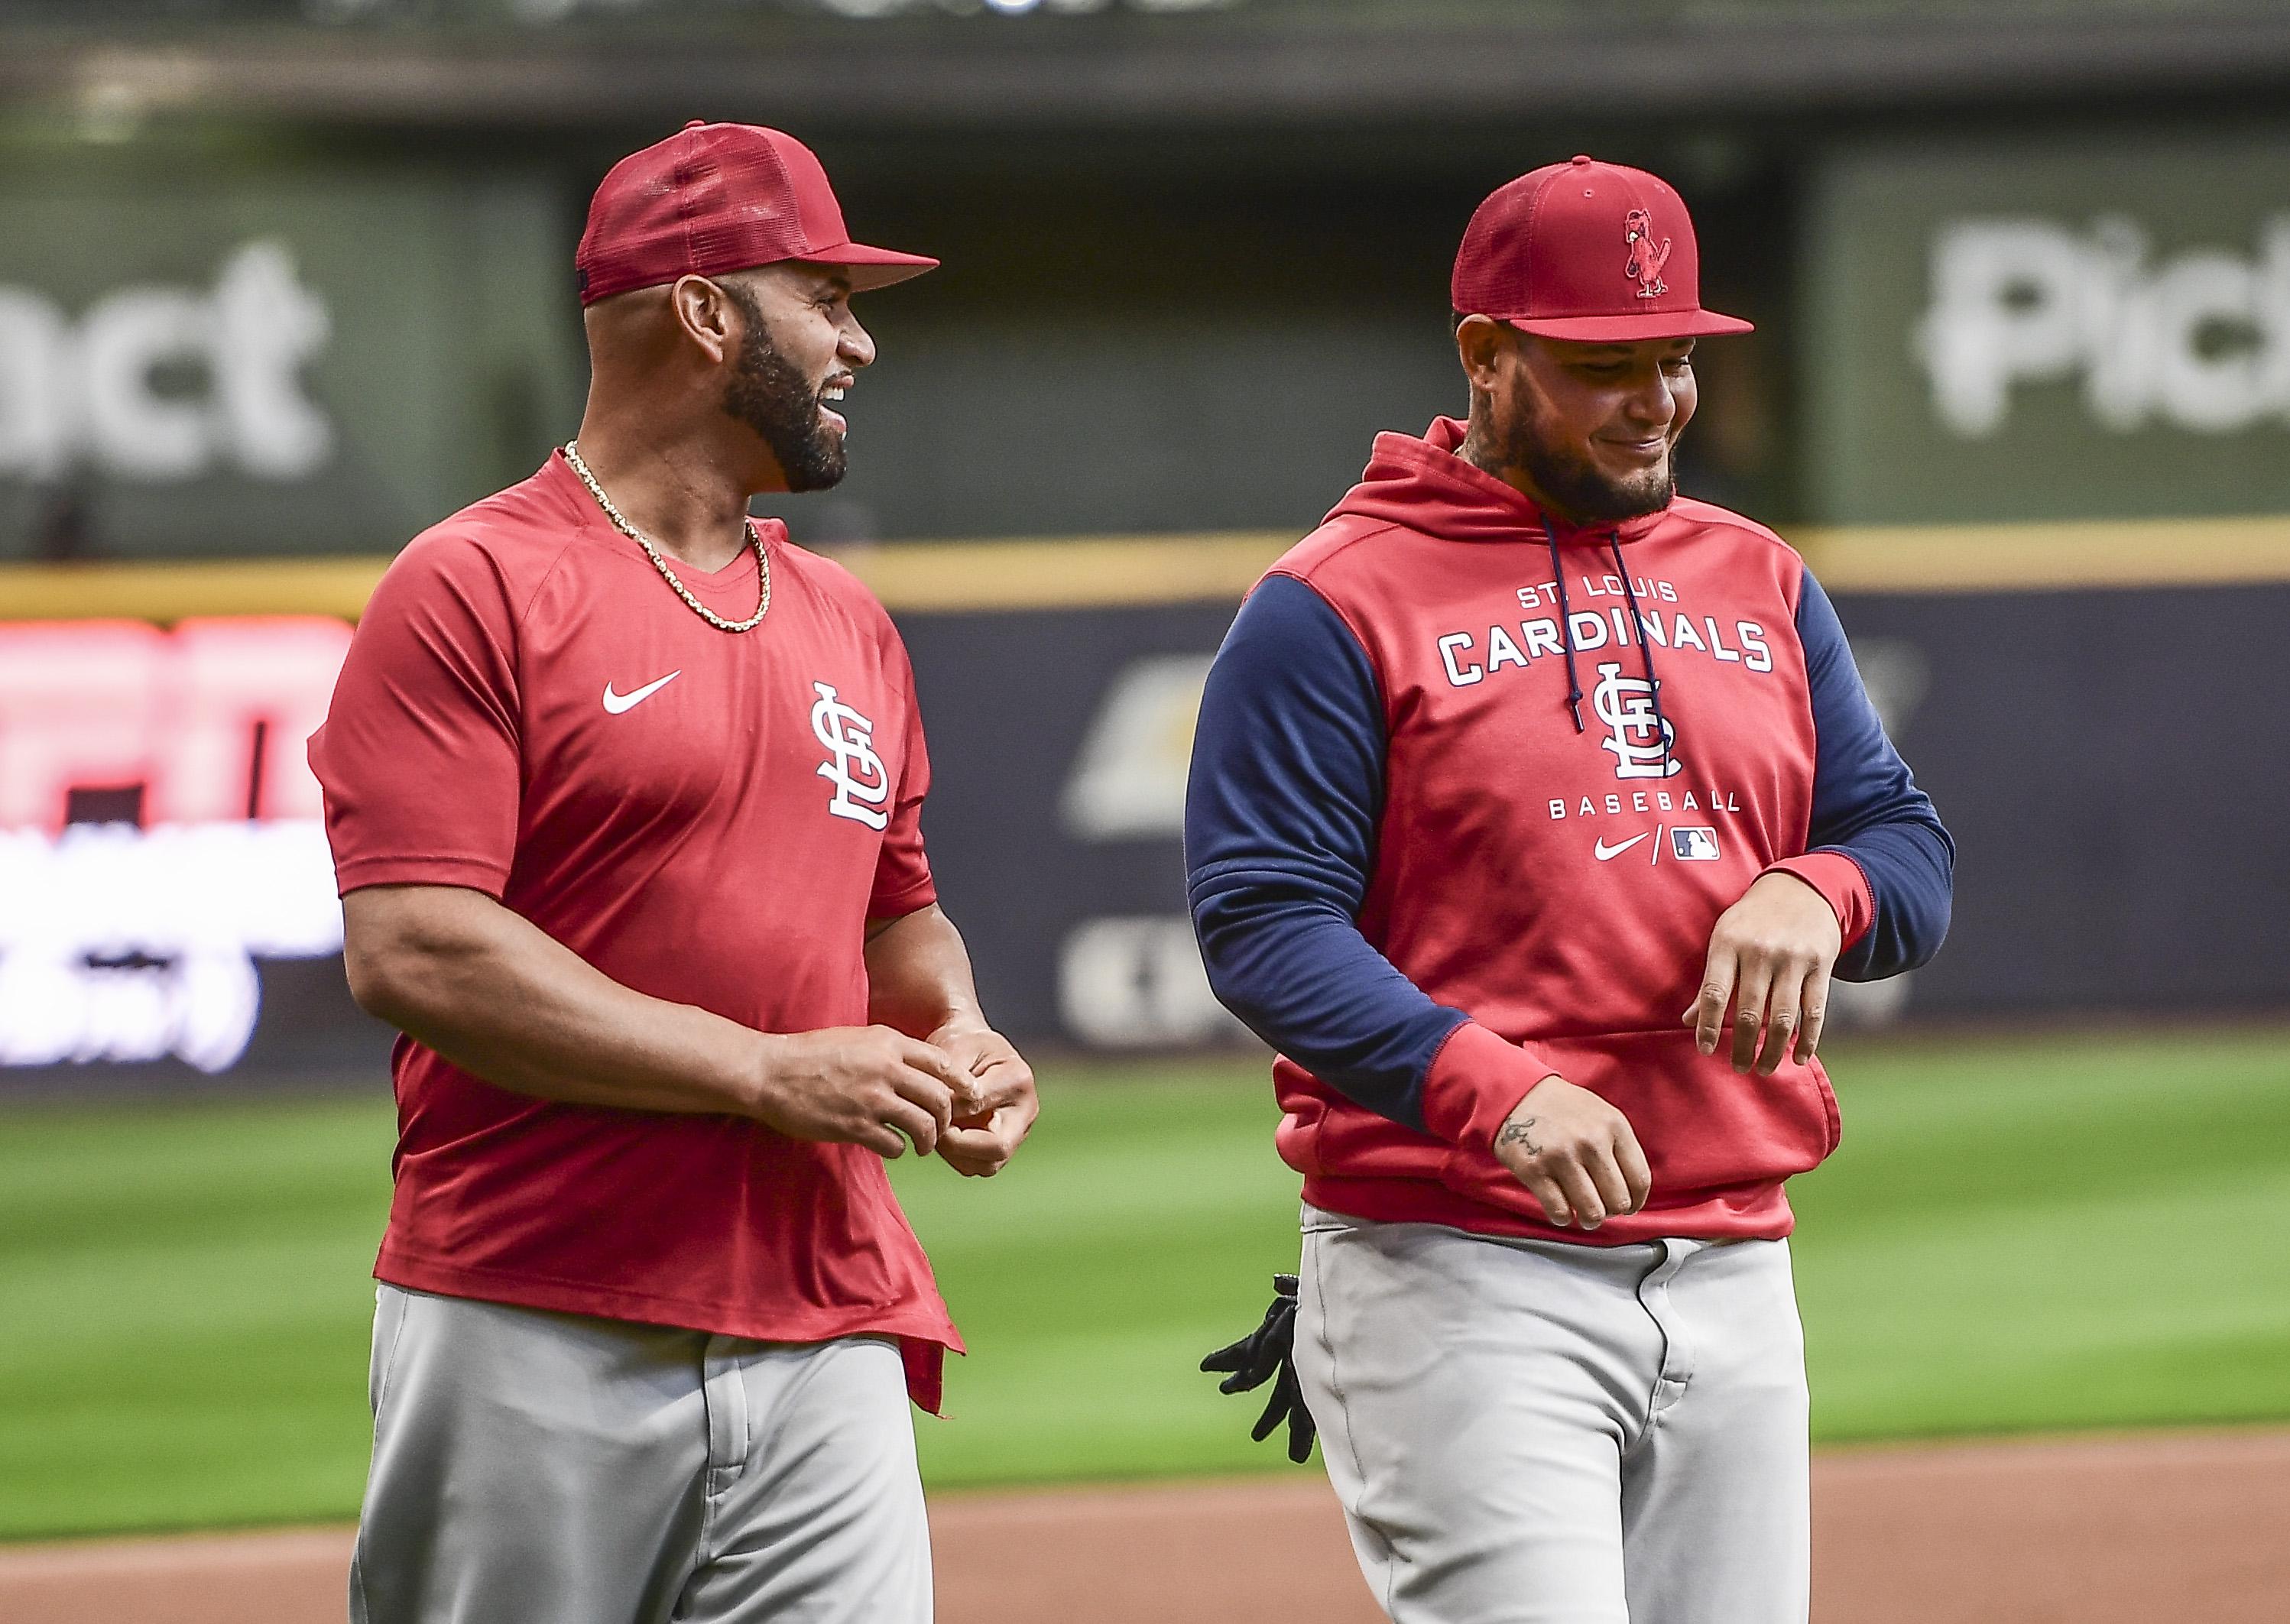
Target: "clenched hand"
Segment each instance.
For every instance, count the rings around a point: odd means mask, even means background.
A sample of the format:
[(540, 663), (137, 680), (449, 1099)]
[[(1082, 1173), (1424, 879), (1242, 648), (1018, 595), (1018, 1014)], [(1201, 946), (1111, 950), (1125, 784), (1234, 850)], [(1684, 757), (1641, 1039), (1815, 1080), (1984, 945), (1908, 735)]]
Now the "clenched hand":
[(1763, 874), (1718, 921), (1710, 940), (1701, 992), (1681, 1019), (1695, 1030), (1697, 1045), (1705, 1056), (1717, 1053), (1729, 1004), (1733, 1006), (1731, 1059), (1735, 1071), (1771, 1076), (1792, 1049), (1800, 1064), (1814, 1058), (1821, 1038), (1831, 974), (1841, 944), (1839, 924), (1828, 900), (1808, 884), (1785, 871)]
[(957, 1114), (976, 1108), (976, 1087), (968, 1068), (943, 1049), (880, 1025), (861, 1028), (840, 1028), (768, 1037), (749, 1113), (792, 1139), (858, 1143), (888, 1158), (898, 1157), (910, 1140), (918, 1154), (926, 1155), (946, 1137)]
[(1552, 1225), (1595, 1229), (1608, 1217), (1639, 1212), (1651, 1192), (1650, 1169), (1632, 1128), (1621, 1112), (1596, 1093), (1551, 1076), (1529, 1091), (1497, 1132), (1493, 1147), (1497, 1158), (1537, 1198)]
[(1000, 1171), (1029, 1133), (1040, 1110), (1032, 1072), (1013, 1045), (1000, 1035), (982, 1026), (942, 1028), (933, 1034), (931, 1043), (947, 1053), (966, 1074), (970, 1086), (937, 1146), (940, 1157), (965, 1177), (989, 1177)]

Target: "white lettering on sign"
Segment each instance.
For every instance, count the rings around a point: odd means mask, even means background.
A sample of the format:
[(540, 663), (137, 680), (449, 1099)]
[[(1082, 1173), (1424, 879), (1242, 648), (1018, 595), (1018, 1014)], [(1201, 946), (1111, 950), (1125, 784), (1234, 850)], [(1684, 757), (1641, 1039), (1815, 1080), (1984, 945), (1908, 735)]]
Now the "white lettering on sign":
[(1090, 1046), (1114, 1049), (1176, 1045), (1242, 1035), (1245, 1028), (1216, 999), (1206, 977), (1189, 918), (1180, 915), (1098, 918), (1083, 923), (1068, 936), (1059, 956), (1060, 1010), (1068, 1030)]
[[(304, 760), (305, 740), (323, 719), (351, 633), (345, 622), (319, 617), (188, 620), (171, 632), (137, 620), (0, 625), (0, 1065), (179, 1059), (209, 1072), (227, 1068), (244, 1052), (259, 1014), (258, 957), (321, 956), (340, 949), (341, 924), (316, 784)], [(144, 823), (71, 821), (75, 791), (119, 798)]]
[(83, 463), (107, 476), (143, 482), (181, 481), (225, 468), (272, 483), (305, 479), (328, 463), (336, 442), (332, 420), (305, 393), (300, 373), (331, 336), (332, 319), (324, 300), (300, 282), (284, 245), (260, 240), (243, 246), (224, 261), (211, 291), (149, 285), (121, 289), (97, 300), (75, 323), (58, 303), (30, 289), (0, 286), (0, 477), (52, 479)]
[(0, 1065), (153, 1060), (172, 1056), (210, 1073), (227, 1068), (244, 1052), (260, 1013), (255, 958), (313, 957), (340, 951), (343, 932), (329, 848), (319, 820), (138, 828), (124, 824), (76, 825), (57, 836), (36, 829), (0, 834)]
[(2234, 433), (2269, 420), (2290, 422), (2290, 215), (2276, 215), (2262, 224), (2255, 255), (2198, 248), (2158, 261), (2142, 228), (2122, 217), (2103, 217), (2084, 231), (2054, 220), (2026, 218), (1961, 220), (1943, 227), (1934, 242), (1930, 304), (1916, 336), (1940, 420), (1960, 436), (1981, 439), (2000, 432), (2009, 415), (2013, 388), (2021, 383), (2079, 382), (2086, 409), (2107, 430), (2129, 433), (2157, 420), (2200, 434)]
[(1081, 840), (1101, 841), (1181, 835), (1190, 756), (1204, 688), (1213, 657), (1205, 653), (1149, 656), (1132, 661), (1117, 675), (1092, 721), (1061, 796), (1061, 812), (1067, 830)]

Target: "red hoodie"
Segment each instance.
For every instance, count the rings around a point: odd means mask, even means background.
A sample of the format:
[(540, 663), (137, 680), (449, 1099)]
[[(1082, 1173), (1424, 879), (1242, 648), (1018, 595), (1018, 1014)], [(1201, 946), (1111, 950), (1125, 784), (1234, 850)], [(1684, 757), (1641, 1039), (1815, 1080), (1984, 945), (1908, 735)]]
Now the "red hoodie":
[[(1786, 1061), (1770, 1079), (1734, 1073), (1726, 1052), (1703, 1057), (1680, 1017), (1695, 997), (1714, 922), (1762, 872), (1782, 868), (1813, 885), (1835, 908), (1848, 953), (1870, 929), (1878, 901), (1857, 853), (1806, 851), (1815, 806), (1816, 707), (1798, 616), (1809, 580), (1800, 557), (1768, 530), (1707, 503), (1680, 499), (1658, 516), (1586, 530), (1550, 522), (1517, 490), (1454, 455), (1465, 426), (1442, 418), (1425, 438), (1381, 434), (1362, 483), (1267, 575), (1302, 582), (1340, 617), (1372, 670), (1384, 756), (1371, 857), (1351, 921), (1358, 937), (1454, 1023), (1431, 1039), (1407, 1109), (1370, 1108), (1350, 1071), (1327, 1081), (1292, 1056), (1314, 1052), (1308, 987), (1292, 995), (1259, 988), (1307, 968), (1271, 943), (1270, 927), (1224, 930), (1206, 922), (1281, 864), (1278, 848), (1330, 844), (1244, 802), (1314, 767), (1273, 764), (1294, 727), (1250, 707), (1246, 608), (1210, 683), (1187, 836), (1197, 918), (1217, 990), (1282, 1052), (1274, 1074), (1285, 1116), (1277, 1143), (1314, 1204), (1362, 1217), (1614, 1245), (1660, 1236), (1781, 1236), (1792, 1228), (1782, 1181), (1818, 1164), (1838, 1142), (1838, 1109), (1821, 1065)], [(1653, 1169), (1650, 1204), (1586, 1235), (1548, 1226), (1538, 1203), (1493, 1156), (1493, 1134), (1529, 1089), (1551, 1074), (1602, 1094), (1630, 1119)], [(1899, 782), (1943, 846), (1947, 838), (1886, 744)], [(1386, 994), (1364, 981), (1340, 1020)], [(1342, 974), (1332, 963), (1317, 976), (1322, 1002)]]

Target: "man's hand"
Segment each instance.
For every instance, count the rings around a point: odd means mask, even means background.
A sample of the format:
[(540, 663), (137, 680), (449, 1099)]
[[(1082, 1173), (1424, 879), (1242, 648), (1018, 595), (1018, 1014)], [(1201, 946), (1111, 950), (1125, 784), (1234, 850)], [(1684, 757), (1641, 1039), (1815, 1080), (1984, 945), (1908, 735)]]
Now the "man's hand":
[(977, 1095), (968, 1067), (941, 1048), (881, 1025), (768, 1036), (750, 1114), (792, 1139), (861, 1144), (890, 1159), (901, 1156), (909, 1140), (925, 1156), (943, 1143), (957, 1112), (957, 1098), (967, 1106)]
[(935, 903), (895, 917), (869, 919), (867, 940), (870, 1018), (910, 1032), (930, 1031), (929, 1047), (947, 1056), (955, 1071), (950, 1117), (941, 1120), (937, 1148), (942, 1158), (965, 1176), (989, 1176), (1001, 1170), (1029, 1131), (1038, 1112), (1031, 1071), (1007, 1041), (989, 1028), (981, 1014), (966, 951), (953, 924)]
[(965, 1071), (965, 1090), (957, 1101), (954, 1119), (937, 1144), (941, 1158), (965, 1177), (989, 1177), (1002, 1170), (1029, 1133), (1040, 1110), (1032, 1072), (1011, 1044), (999, 1034), (981, 1026), (968, 1025), (939, 1029), (930, 1040)]
[(1735, 1071), (1771, 1076), (1794, 1045), (1798, 1062), (1813, 1060), (1821, 1038), (1831, 972), (1841, 946), (1840, 926), (1829, 902), (1812, 886), (1783, 870), (1762, 875), (1718, 921), (1711, 937), (1700, 996), (1683, 1015), (1684, 1023), (1695, 1028), (1697, 1045), (1703, 1055), (1716, 1054), (1729, 1001), (1734, 1007), (1732, 1062)]
[(1595, 1229), (1608, 1217), (1639, 1212), (1651, 1193), (1651, 1172), (1633, 1130), (1621, 1112), (1597, 1094), (1552, 1075), (1528, 1092), (1496, 1133), (1493, 1148), (1498, 1159), (1538, 1199), (1552, 1225)]

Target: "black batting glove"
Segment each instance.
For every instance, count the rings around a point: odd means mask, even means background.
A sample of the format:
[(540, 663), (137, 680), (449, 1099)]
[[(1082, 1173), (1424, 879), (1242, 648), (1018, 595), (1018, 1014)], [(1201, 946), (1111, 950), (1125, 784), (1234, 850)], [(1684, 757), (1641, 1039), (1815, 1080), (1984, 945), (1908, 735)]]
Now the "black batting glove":
[(1317, 1428), (1302, 1396), (1293, 1355), (1299, 1281), (1295, 1275), (1275, 1275), (1275, 1296), (1259, 1327), (1243, 1339), (1214, 1351), (1201, 1361), (1202, 1372), (1229, 1372), (1219, 1387), (1221, 1393), (1231, 1394), (1253, 1390), (1269, 1380), (1273, 1387), (1265, 1408), (1252, 1429), (1252, 1439), (1261, 1442), (1285, 1419), (1288, 1426), (1287, 1453), (1292, 1461), (1301, 1464), (1309, 1460)]

